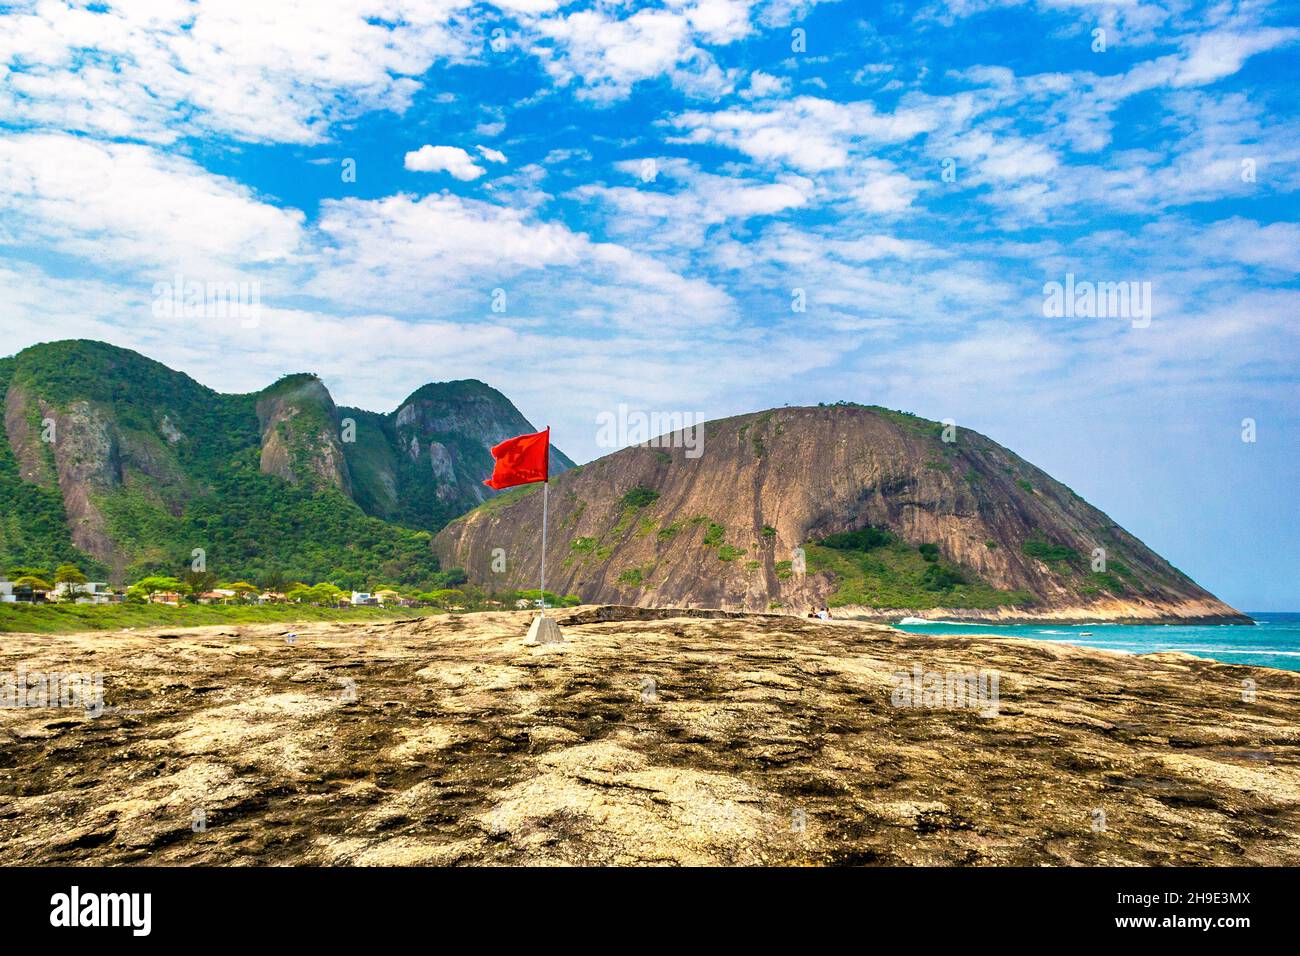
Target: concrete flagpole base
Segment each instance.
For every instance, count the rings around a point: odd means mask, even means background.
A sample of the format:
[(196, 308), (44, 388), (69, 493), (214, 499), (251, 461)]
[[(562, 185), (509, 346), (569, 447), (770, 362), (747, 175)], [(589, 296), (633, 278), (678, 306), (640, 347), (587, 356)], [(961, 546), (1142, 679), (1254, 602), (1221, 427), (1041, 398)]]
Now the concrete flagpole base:
[(527, 637), (524, 643), (528, 646), (561, 643), (565, 640), (557, 623), (552, 619), (543, 614), (539, 614), (533, 620), (529, 629)]

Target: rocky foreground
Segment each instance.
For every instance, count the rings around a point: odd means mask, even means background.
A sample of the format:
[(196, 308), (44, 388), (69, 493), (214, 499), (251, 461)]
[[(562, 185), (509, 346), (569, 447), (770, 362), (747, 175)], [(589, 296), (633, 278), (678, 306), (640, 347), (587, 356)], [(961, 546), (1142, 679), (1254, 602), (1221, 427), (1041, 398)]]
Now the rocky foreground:
[[(870, 624), (760, 615), (674, 617), (642, 609), (585, 608), (559, 614), (567, 642), (526, 648), (527, 613), (496, 613), (404, 621), (311, 623), (291, 638), (281, 625), (0, 638), (0, 672), (101, 672), (106, 710), (96, 718), (74, 709), (0, 709), (0, 864), (1187, 864), (1300, 865), (1300, 675), (1166, 654), (1134, 657), (1014, 639), (917, 636)], [(996, 715), (961, 707), (897, 707), (895, 673), (997, 673)]]

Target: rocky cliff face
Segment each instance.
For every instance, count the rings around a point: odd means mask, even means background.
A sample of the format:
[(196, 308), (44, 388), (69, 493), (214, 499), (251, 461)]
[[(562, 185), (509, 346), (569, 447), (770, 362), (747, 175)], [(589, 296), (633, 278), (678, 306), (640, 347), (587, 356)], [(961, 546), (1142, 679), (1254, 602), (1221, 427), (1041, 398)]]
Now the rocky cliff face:
[(111, 561), (113, 550), (96, 498), (121, 484), (123, 467), (120, 444), (110, 424), (99, 410), (85, 402), (75, 402), (62, 409), (33, 397), (21, 385), (15, 385), (6, 396), (5, 430), (7, 438), (19, 464), (20, 474), (27, 480), (62, 493), (71, 539), (75, 546), (101, 560)]
[(294, 376), (267, 390), (256, 404), (261, 436), (260, 466), (263, 472), (277, 476), (293, 484), (304, 482), (313, 487), (331, 486), (350, 496), (352, 492), (350, 475), (342, 446), (338, 411), (324, 383), (312, 376)]
[(164, 510), (175, 513), (192, 488), (169, 447), (184, 438), (164, 417), (156, 436), (121, 427), (108, 409), (89, 401), (73, 401), (61, 404), (34, 397), (29, 388), (13, 383), (5, 396), (5, 437), (19, 465), (19, 473), (25, 480), (61, 494), (72, 545), (117, 572), (125, 565), (125, 557), (113, 539), (102, 506), (105, 499), (124, 491), (134, 492)]
[[(687, 458), (688, 442), (628, 448), (552, 480), (547, 588), (598, 602), (799, 611), (826, 603), (866, 617), (923, 613), (989, 619), (1245, 620), (1060, 483), (983, 435), (880, 409), (838, 406), (781, 409), (708, 423), (702, 454)], [(465, 567), (472, 580), (488, 588), (535, 587), (539, 577), (541, 496), (529, 489), (453, 521), (434, 540), (441, 561)], [(505, 550), (506, 571), (493, 571), (494, 549)]]
[[(413, 539), (410, 530), (431, 531), (493, 494), (480, 483), (491, 471), (490, 446), (510, 435), (535, 429), (502, 394), (477, 381), (426, 385), (390, 414), (337, 408), (325, 385), (310, 373), (288, 376), (257, 394), (223, 395), (136, 353), (97, 342), (74, 341), (40, 345), (0, 361), (0, 399), (5, 409), (0, 458), (0, 573), (15, 565), (52, 566), (67, 559), (115, 580), (149, 571), (178, 573), (188, 566), (192, 549), (201, 546), (229, 572), (302, 567), (303, 576), (337, 577), (358, 567), (357, 537), (379, 567), (423, 581), (434, 562), (425, 540)], [(249, 527), (253, 517), (269, 522), (260, 535)], [(572, 463), (555, 451), (556, 473)], [(365, 525), (366, 515), (390, 523)]]
[[(504, 395), (476, 379), (426, 385), (411, 395), (389, 416), (377, 416), (347, 408), (343, 413), (353, 417), (357, 427), (356, 441), (344, 446), (354, 473), (364, 477), (361, 501), (376, 513), (414, 527), (434, 529), (497, 494), (481, 483), (493, 470), (490, 448), (508, 437), (537, 430)], [(572, 461), (554, 446), (551, 451), (551, 471), (555, 475), (573, 466)]]

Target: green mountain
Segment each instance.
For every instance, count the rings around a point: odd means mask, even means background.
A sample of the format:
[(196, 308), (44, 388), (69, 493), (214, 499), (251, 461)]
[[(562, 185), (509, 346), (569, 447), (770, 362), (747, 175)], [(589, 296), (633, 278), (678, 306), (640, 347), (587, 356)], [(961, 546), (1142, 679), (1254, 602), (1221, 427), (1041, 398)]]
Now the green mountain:
[[(411, 527), (435, 530), (496, 494), (481, 483), (492, 472), (493, 462), (489, 449), (505, 437), (536, 430), (500, 392), (475, 379), (424, 385), (387, 416), (348, 407), (339, 414), (356, 422), (356, 440), (343, 446), (355, 486), (354, 497), (368, 513)], [(551, 466), (553, 474), (573, 467), (573, 461), (553, 447)]]
[[(93, 576), (125, 581), (150, 573), (177, 573), (188, 568), (199, 548), (209, 569), (225, 580), (274, 576), (360, 587), (375, 583), (424, 584), (439, 581), (440, 566), (430, 547), (431, 532), (495, 494), (480, 482), (491, 470), (490, 445), (514, 434), (534, 429), (506, 397), (479, 381), (427, 384), (388, 415), (336, 406), (324, 384), (312, 374), (289, 375), (259, 393), (224, 395), (135, 352), (94, 341), (74, 340), (38, 345), (0, 361), (0, 394), (4, 399), (4, 428), (0, 432), (0, 572), (19, 567), (49, 568), (71, 560)], [(553, 450), (553, 472), (573, 466), (569, 458)]]

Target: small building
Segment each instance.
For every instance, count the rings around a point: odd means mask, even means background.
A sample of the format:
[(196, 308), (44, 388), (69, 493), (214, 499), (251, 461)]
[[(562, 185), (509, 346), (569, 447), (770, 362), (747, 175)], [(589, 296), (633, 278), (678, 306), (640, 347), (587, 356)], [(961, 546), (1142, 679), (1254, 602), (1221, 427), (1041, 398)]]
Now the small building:
[(172, 592), (158, 591), (150, 594), (148, 599), (152, 603), (156, 603), (179, 607), (181, 603), (182, 597), (178, 592)]
[(14, 582), (5, 581), (0, 583), (0, 603), (43, 603), (46, 598), (46, 591), (33, 589), (31, 585)]
[(379, 604), (400, 604), (401, 597), (399, 593), (390, 589), (384, 589), (373, 593), (373, 596)]
[(70, 582), (60, 582), (55, 585), (53, 594), (57, 599), (64, 600), (70, 598), (79, 604), (106, 604), (111, 602), (111, 593), (108, 589), (109, 585), (105, 582), (88, 582), (77, 584)]
[(106, 585), (97, 583), (89, 582), (78, 584), (67, 581), (55, 583), (52, 593), (55, 597), (64, 598), (76, 594), (92, 594), (96, 586), (105, 587)]
[(219, 588), (203, 592), (197, 595), (197, 599), (200, 604), (228, 604), (233, 602), (237, 598), (237, 594), (234, 590)]
[(377, 597), (368, 592), (352, 591), (351, 604), (355, 606), (377, 606), (380, 602)]
[(284, 603), (286, 599), (285, 593), (270, 591), (266, 591), (258, 596), (258, 604), (279, 603)]

